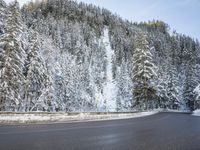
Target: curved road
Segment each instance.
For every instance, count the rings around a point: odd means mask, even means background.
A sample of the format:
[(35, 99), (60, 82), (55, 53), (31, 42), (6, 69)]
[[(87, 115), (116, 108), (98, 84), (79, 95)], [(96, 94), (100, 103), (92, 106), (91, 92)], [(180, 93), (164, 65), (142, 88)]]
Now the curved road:
[(155, 115), (141, 118), (129, 119), (123, 120), (105, 121), (81, 123), (69, 123), (45, 125), (10, 126), (0, 126), (0, 150), (200, 150), (200, 118), (189, 115), (191, 114), (167, 113), (160, 113)]

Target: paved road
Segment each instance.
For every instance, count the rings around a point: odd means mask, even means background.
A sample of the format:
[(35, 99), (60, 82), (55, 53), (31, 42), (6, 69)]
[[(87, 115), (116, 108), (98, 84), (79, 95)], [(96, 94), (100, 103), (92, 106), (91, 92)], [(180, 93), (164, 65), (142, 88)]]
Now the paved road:
[(140, 118), (122, 120), (106, 121), (99, 122), (79, 123), (62, 124), (42, 125), (14, 126), (0, 126), (0, 150), (200, 150), (200, 118), (192, 116), (188, 114), (168, 113), (161, 113), (152, 116)]

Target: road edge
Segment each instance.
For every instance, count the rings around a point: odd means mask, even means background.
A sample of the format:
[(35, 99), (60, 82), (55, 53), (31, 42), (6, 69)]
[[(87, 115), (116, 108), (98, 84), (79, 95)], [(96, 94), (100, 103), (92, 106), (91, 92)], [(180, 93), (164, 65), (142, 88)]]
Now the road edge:
[(5, 114), (7, 113), (0, 114), (0, 125), (11, 125), (30, 124), (43, 124), (62, 123), (82, 122), (97, 121), (102, 121), (115, 120), (128, 119), (142, 117), (153, 115), (158, 113), (161, 111), (146, 111), (148, 112), (143, 112), (115, 113), (108, 113), (104, 114), (94, 113), (79, 113), (75, 114), (61, 113), (40, 114), (36, 113), (37, 114), (28, 114), (24, 113), (16, 114)]

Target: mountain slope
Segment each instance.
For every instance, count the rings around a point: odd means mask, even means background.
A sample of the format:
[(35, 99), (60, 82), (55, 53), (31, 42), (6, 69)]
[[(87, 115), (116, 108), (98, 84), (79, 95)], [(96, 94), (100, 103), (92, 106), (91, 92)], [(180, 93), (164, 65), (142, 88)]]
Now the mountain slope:
[[(136, 98), (133, 91), (137, 87), (133, 77), (134, 58), (133, 57), (137, 44), (138, 33), (142, 31), (145, 35), (147, 41), (153, 58), (153, 63), (157, 66), (156, 71), (157, 75), (153, 78), (148, 80), (148, 84), (154, 92), (150, 92), (147, 99), (148, 103), (148, 109), (161, 107), (175, 109), (193, 109), (195, 97), (193, 91), (200, 81), (199, 66), (200, 51), (199, 42), (194, 40), (187, 36), (175, 33), (169, 34), (167, 25), (161, 21), (155, 21), (140, 23), (133, 23), (124, 20), (105, 9), (83, 3), (79, 3), (69, 0), (45, 0), (45, 1), (24, 5), (21, 10), (17, 8), (21, 15), (17, 18), (23, 23), (22, 37), (15, 37), (22, 45), (23, 51), (25, 51), (23, 66), (23, 75), (24, 81), (20, 80), (22, 85), (18, 88), (20, 97), (13, 97), (20, 102), (10, 105), (5, 97), (9, 94), (2, 94), (7, 90), (1, 91), (1, 111), (96, 111), (128, 111), (136, 109), (144, 109), (143, 106), (137, 107)], [(1, 16), (0, 22), (1, 34), (0, 40), (3, 41), (8, 31), (4, 31), (4, 26), (7, 26), (5, 18)], [(8, 6), (1, 0), (0, 11), (4, 10), (9, 12), (9, 8), (13, 5), (19, 5), (14, 3)], [(6, 79), (1, 73), (0, 83), (2, 87)], [(5, 68), (4, 59), (0, 59), (1, 63), (0, 67), (1, 71)], [(5, 45), (0, 44), (0, 53), (2, 54), (5, 50)]]

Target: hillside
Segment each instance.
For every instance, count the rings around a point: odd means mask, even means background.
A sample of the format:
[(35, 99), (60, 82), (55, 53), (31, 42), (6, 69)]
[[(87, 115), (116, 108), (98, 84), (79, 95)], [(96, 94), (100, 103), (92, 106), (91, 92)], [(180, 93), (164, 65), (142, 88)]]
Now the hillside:
[(45, 0), (35, 3), (31, 2), (20, 9), (16, 1), (7, 6), (4, 1), (0, 0), (0, 111), (57, 111), (78, 112), (97, 111), (101, 112), (108, 111), (125, 111), (140, 110), (158, 108), (183, 109), (196, 109), (196, 94), (194, 90), (200, 83), (200, 46), (198, 41), (184, 35), (174, 32), (170, 34), (168, 25), (161, 21), (152, 21), (140, 23), (135, 23), (122, 19), (108, 10), (100, 8), (96, 6), (83, 3), (78, 3), (71, 0)]

